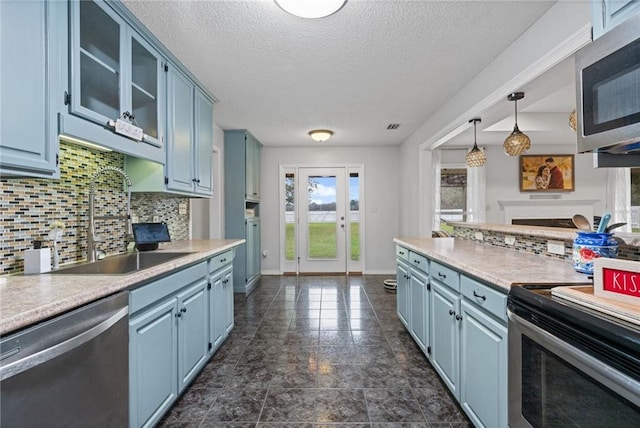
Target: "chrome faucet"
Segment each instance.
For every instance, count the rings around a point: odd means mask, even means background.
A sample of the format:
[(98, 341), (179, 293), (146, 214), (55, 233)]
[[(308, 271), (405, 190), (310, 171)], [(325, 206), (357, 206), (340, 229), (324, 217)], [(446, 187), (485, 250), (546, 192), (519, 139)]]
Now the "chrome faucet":
[[(87, 235), (87, 258), (90, 263), (96, 261), (96, 243), (102, 240), (95, 235), (95, 220), (120, 219), (125, 219), (127, 228), (127, 239), (131, 239), (132, 232), (131, 223), (131, 214), (130, 210), (131, 202), (131, 189), (132, 183), (130, 179), (124, 171), (115, 167), (107, 166), (97, 171), (92, 177), (90, 182), (89, 199), (89, 221)], [(94, 216), (95, 205), (95, 190), (96, 179), (105, 172), (114, 172), (121, 175), (126, 183), (128, 192), (127, 197), (126, 214), (122, 216)]]

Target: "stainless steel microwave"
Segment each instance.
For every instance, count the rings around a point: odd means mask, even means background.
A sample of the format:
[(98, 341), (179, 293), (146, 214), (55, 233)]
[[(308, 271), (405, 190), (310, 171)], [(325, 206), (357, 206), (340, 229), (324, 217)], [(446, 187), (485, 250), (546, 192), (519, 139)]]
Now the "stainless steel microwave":
[(628, 19), (578, 51), (575, 56), (576, 70), (577, 118), (577, 153), (592, 152), (600, 152), (614, 154), (622, 154), (636, 151), (640, 152), (640, 14)]

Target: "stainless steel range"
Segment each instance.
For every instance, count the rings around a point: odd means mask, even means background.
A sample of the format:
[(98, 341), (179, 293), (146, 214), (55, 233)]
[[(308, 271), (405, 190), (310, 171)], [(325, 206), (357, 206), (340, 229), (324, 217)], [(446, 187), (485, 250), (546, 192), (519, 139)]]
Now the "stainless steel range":
[(508, 418), (510, 427), (640, 427), (640, 330), (637, 325), (553, 296), (550, 286), (527, 285), (512, 287), (508, 297), (509, 346), (508, 363), (509, 405)]

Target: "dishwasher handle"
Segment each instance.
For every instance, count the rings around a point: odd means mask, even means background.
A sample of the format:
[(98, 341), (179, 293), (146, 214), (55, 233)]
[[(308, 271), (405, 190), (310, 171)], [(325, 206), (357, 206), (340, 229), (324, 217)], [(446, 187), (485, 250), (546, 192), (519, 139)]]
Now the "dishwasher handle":
[(90, 341), (109, 329), (119, 321), (128, 315), (128, 305), (117, 311), (111, 316), (99, 324), (79, 334), (53, 346), (0, 367), (0, 381), (7, 379), (31, 368), (48, 361)]

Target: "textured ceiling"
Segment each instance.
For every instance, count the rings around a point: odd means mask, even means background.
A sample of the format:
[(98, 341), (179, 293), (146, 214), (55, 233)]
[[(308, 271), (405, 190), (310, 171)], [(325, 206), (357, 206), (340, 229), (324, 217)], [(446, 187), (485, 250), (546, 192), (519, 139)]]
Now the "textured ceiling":
[[(178, 59), (183, 62), (219, 101), (215, 109), (215, 122), (224, 129), (249, 128), (266, 146), (304, 146), (312, 144), (306, 132), (315, 128), (329, 128), (336, 133), (326, 144), (340, 146), (398, 145), (407, 138), (465, 84), (487, 65), (550, 8), (554, 2), (538, 1), (418, 1), (350, 0), (336, 15), (314, 20), (296, 18), (279, 9), (273, 1), (162, 1), (124, 0), (125, 4)], [(385, 129), (389, 123), (400, 123), (400, 128), (392, 131)]]

